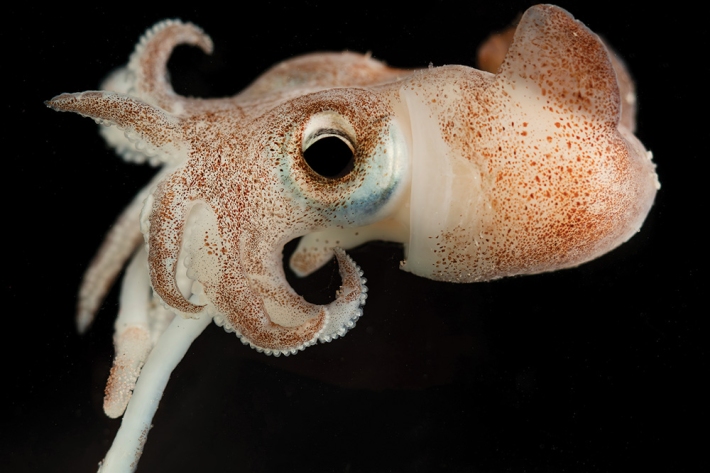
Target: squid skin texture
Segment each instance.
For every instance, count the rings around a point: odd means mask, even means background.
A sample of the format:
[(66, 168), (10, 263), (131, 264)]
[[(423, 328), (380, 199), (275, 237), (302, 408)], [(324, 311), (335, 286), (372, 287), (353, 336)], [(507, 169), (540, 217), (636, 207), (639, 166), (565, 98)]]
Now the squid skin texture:
[[(131, 260), (124, 278), (114, 340), (116, 356), (107, 387), (104, 408), (110, 417), (129, 416), (100, 471), (133, 471), (151, 420), (131, 400), (134, 393), (158, 395), (165, 383), (140, 383), (142, 366), (167, 377), (182, 355), (167, 362), (156, 357), (178, 345), (182, 353), (210, 319), (255, 349), (270, 355), (291, 355), (319, 341), (328, 342), (345, 335), (361, 315), (368, 291), (362, 271), (344, 251), (372, 240), (394, 241), (405, 246), (401, 269), (432, 280), (474, 282), (574, 267), (612, 250), (638, 232), (660, 187), (650, 154), (635, 136), (635, 87), (623, 62), (593, 33), (557, 6), (541, 5), (530, 8), (509, 31), (493, 36), (478, 52), (486, 72), (459, 65), (413, 70), (393, 68), (368, 56), (349, 52), (309, 54), (276, 64), (235, 97), (208, 99), (177, 96), (168, 80), (166, 64), (175, 46), (188, 43), (211, 53), (213, 41), (197, 26), (170, 19), (157, 24), (142, 37), (127, 65), (111, 74), (99, 90), (59, 95), (46, 103), (55, 110), (75, 112), (103, 124), (102, 135), (126, 160), (160, 166), (159, 172), (118, 218), (87, 272), (80, 291), (77, 325), (84, 332), (118, 273)], [(305, 277), (336, 256), (343, 282), (335, 300), (326, 306), (308, 303), (288, 285), (282, 267), (283, 245), (303, 236), (289, 263), (297, 275)], [(326, 168), (312, 156), (322, 144), (340, 149), (337, 156), (325, 155)], [(122, 465), (118, 451), (133, 455), (131, 466)], [(189, 325), (189, 336), (173, 335)]]
[[(151, 288), (168, 309), (189, 316), (206, 313), (251, 346), (271, 354), (289, 354), (343, 333), (362, 309), (352, 301), (323, 307), (307, 303), (287, 284), (280, 263), (284, 243), (303, 235), (290, 263), (296, 274), (307, 276), (332, 258), (334, 247), (347, 249), (377, 238), (404, 244), (403, 269), (434, 280), (472, 282), (573, 267), (613, 249), (639, 230), (659, 187), (649, 155), (632, 133), (634, 118), (620, 119), (634, 91), (622, 62), (612, 58), (599, 38), (563, 10), (552, 6), (535, 6), (520, 19), (515, 33), (490, 38), (496, 52), (480, 54), (498, 67), (496, 75), (459, 65), (408, 71), (389, 67), (367, 56), (351, 53), (315, 53), (276, 64), (236, 97), (220, 99), (187, 98), (175, 94), (167, 80), (166, 63), (174, 46), (185, 42), (212, 51), (212, 41), (195, 25), (173, 21), (161, 22), (146, 33), (128, 63), (105, 81), (103, 90), (61, 95), (49, 101), (51, 107), (91, 117), (105, 125), (104, 136), (125, 158), (162, 165), (162, 173), (121, 218), (121, 235), (111, 235), (89, 272), (81, 298), (79, 326), (86, 328), (110, 282), (134, 249), (130, 244), (115, 249), (117, 237), (137, 244), (139, 227), (146, 241)], [(308, 159), (309, 149), (320, 141), (339, 142), (352, 153), (351, 169), (339, 176), (321, 175)], [(363, 284), (352, 280), (347, 293), (363, 295)]]

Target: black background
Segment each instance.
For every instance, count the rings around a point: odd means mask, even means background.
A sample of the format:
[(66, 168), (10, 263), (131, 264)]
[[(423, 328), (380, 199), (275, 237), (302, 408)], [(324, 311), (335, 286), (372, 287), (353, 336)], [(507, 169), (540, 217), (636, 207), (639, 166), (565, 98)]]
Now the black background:
[[(639, 105), (638, 136), (654, 153), (662, 188), (641, 232), (617, 250), (580, 268), (549, 274), (468, 285), (436, 283), (397, 270), (402, 249), (377, 242), (349, 252), (367, 275), (370, 294), (363, 319), (343, 340), (310, 348), (295, 357), (270, 358), (254, 352), (212, 324), (195, 343), (173, 375), (155, 419), (138, 472), (236, 471), (383, 472), (515, 472), (700, 471), (707, 467), (707, 335), (701, 328), (700, 280), (706, 280), (707, 165), (700, 162), (707, 153), (707, 26), (678, 1), (657, 9), (591, 2), (561, 2), (563, 6), (618, 49), (637, 81)], [(298, 54), (320, 50), (371, 51), (376, 58), (400, 67), (474, 63), (476, 47), (491, 31), (503, 28), (531, 2), (468, 3), (428, 2), (426, 8), (385, 7), (377, 3), (254, 3), (249, 11), (197, 3), (186, 9), (143, 7), (140, 3), (84, 8), (14, 6), (0, 32), (7, 62), (3, 64), (3, 229), (5, 254), (1, 280), (4, 325), (2, 389), (5, 398), (0, 435), (0, 471), (92, 472), (110, 444), (120, 422), (103, 416), (101, 402), (112, 355), (112, 324), (117, 311), (117, 290), (112, 291), (90, 332), (80, 337), (74, 330), (73, 315), (79, 278), (114, 218), (151, 175), (151, 168), (124, 163), (106, 147), (91, 120), (47, 110), (42, 102), (59, 93), (95, 89), (107, 72), (124, 63), (141, 33), (158, 20), (178, 17), (202, 26), (217, 46), (212, 58), (182, 46), (170, 62), (175, 88), (184, 95), (211, 96), (234, 95), (271, 64)], [(337, 267), (332, 263), (313, 278), (292, 283), (305, 296), (317, 302), (332, 295), (337, 285)]]

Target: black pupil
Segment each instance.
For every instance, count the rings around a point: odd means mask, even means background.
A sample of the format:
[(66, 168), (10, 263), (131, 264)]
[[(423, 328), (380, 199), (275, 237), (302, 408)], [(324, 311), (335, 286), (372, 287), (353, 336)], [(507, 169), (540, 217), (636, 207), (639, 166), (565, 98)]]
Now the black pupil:
[(332, 136), (326, 136), (313, 143), (304, 152), (304, 159), (313, 171), (326, 178), (339, 178), (345, 176), (351, 172), (354, 166), (354, 156), (352, 151), (348, 145), (340, 138)]

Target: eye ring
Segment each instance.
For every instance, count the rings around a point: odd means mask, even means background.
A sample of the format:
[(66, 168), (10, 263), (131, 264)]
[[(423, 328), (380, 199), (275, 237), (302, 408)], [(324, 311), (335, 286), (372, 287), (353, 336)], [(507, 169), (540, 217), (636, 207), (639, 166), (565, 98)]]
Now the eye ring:
[(356, 165), (357, 147), (356, 133), (351, 123), (342, 115), (334, 111), (325, 111), (312, 116), (304, 128), (301, 154), (304, 161), (311, 171), (323, 178), (330, 180), (342, 179), (353, 171)]

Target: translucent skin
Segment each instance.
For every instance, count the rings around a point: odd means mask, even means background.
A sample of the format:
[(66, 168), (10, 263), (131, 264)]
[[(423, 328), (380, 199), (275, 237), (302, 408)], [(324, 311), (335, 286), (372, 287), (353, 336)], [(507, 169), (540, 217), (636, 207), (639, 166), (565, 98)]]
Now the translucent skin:
[(521, 18), (512, 43), (505, 45), (506, 56), (499, 61), (496, 75), (461, 66), (448, 66), (418, 71), (398, 83), (399, 101), (393, 100), (395, 110), (406, 110), (408, 115), (399, 119), (408, 124), (412, 174), (410, 196), (387, 218), (361, 229), (334, 228), (303, 237), (290, 262), (297, 274), (308, 275), (328, 260), (332, 246), (353, 247), (376, 238), (404, 243), (406, 256), (401, 268), (421, 276), (444, 281), (474, 282), (521, 274), (531, 274), (576, 266), (612, 250), (639, 230), (651, 206), (659, 186), (650, 155), (633, 135), (635, 103), (634, 86), (622, 62), (612, 57), (598, 37), (564, 11), (554, 6), (535, 6)]
[[(617, 76), (629, 79), (621, 63), (613, 63), (600, 39), (563, 10), (552, 6), (535, 6), (523, 15), (497, 75), (458, 65), (412, 71), (391, 68), (366, 56), (350, 53), (311, 54), (276, 65), (235, 98), (200, 99), (177, 96), (166, 79), (166, 61), (175, 45), (188, 42), (210, 52), (212, 41), (196, 26), (168, 20), (156, 26), (141, 40), (127, 67), (113, 74), (104, 85), (110, 90), (57, 96), (48, 103), (53, 108), (89, 116), (110, 128), (103, 134), (126, 158), (163, 164), (164, 170), (143, 194), (141, 229), (147, 244), (150, 284), (168, 310), (188, 315), (206, 312), (253, 347), (272, 353), (294, 353), (322, 338), (342, 332), (359, 315), (364, 285), (355, 277), (345, 278), (344, 298), (327, 308), (309, 304), (291, 290), (280, 267), (281, 250), (287, 241), (305, 234), (290, 263), (297, 274), (308, 275), (332, 257), (334, 247), (348, 248), (372, 239), (387, 239), (405, 244), (404, 269), (437, 280), (468, 282), (549, 271), (577, 265), (611, 250), (638, 231), (654, 199), (658, 183), (649, 155), (630, 131), (633, 121), (620, 122), (622, 107)], [(139, 201), (128, 210), (89, 271), (80, 306), (80, 326), (85, 328), (106, 288), (136, 244)], [(323, 132), (340, 134), (354, 152), (354, 166), (347, 175), (331, 178), (317, 174), (305, 160), (303, 150)], [(344, 274), (357, 274), (357, 268), (343, 257)], [(626, 98), (634, 91), (624, 85)]]
[[(640, 229), (659, 187), (651, 157), (634, 135), (634, 87), (622, 63), (611, 56), (599, 38), (559, 7), (535, 6), (523, 15), (512, 38), (503, 39), (489, 58), (497, 65), (495, 74), (458, 65), (410, 71), (392, 68), (365, 55), (350, 53), (318, 53), (295, 58), (273, 66), (240, 94), (226, 99), (189, 98), (175, 94), (167, 79), (166, 63), (174, 47), (185, 42), (211, 52), (212, 42), (196, 25), (164, 20), (146, 33), (126, 66), (108, 77), (100, 91), (58, 95), (47, 103), (53, 110), (77, 112), (107, 126), (101, 134), (126, 159), (163, 167), (120, 216), (86, 274), (80, 296), (77, 323), (82, 332), (90, 324), (103, 296), (131, 256), (124, 280), (115, 336), (116, 357), (107, 386), (104, 409), (113, 418), (125, 412), (144, 365), (165, 380), (182, 355), (164, 363), (161, 357), (175, 345), (183, 352), (211, 319), (257, 350), (274, 355), (291, 355), (319, 341), (328, 342), (344, 335), (361, 315), (368, 291), (361, 271), (344, 250), (377, 238), (402, 243), (406, 251), (402, 269), (434, 280), (472, 282), (572, 267), (600, 256), (624, 242)], [(298, 275), (310, 274), (336, 255), (343, 283), (334, 302), (324, 306), (308, 303), (288, 286), (282, 268), (282, 248), (288, 241), (303, 236), (289, 263)], [(154, 411), (132, 404), (130, 417), (102, 471), (134, 469)], [(338, 140), (352, 151), (352, 165), (340, 175), (321, 175), (304, 156), (310, 147), (324, 138)], [(141, 399), (155, 399), (166, 384), (145, 381)], [(131, 456), (130, 467), (116, 466), (114, 458)]]

